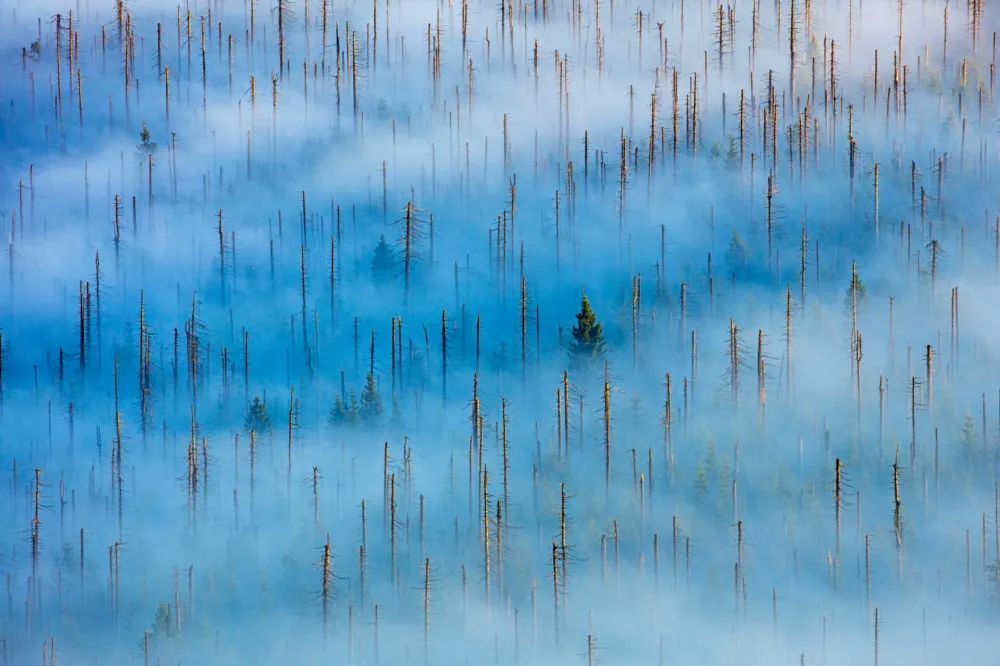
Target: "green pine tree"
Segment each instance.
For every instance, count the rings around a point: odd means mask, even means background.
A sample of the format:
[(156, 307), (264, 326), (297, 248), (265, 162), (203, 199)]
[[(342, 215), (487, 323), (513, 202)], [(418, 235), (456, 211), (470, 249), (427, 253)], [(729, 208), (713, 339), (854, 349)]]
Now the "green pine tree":
[(152, 141), (152, 136), (147, 124), (144, 121), (140, 133), (140, 143), (136, 145), (140, 159), (144, 160), (155, 153), (157, 149), (157, 143)]
[(735, 274), (740, 272), (748, 266), (750, 255), (750, 251), (747, 244), (738, 233), (734, 230), (725, 256), (726, 262), (731, 272)]
[(570, 356), (574, 363), (584, 365), (589, 365), (604, 355), (606, 347), (602, 326), (586, 295), (583, 295), (580, 310), (576, 315), (577, 324), (572, 328), (572, 339), (569, 346)]
[(342, 424), (347, 420), (348, 414), (348, 407), (342, 396), (338, 394), (336, 397), (334, 404), (331, 408), (328, 416), (328, 420), (331, 425), (337, 425)]
[(371, 264), (371, 269), (373, 281), (377, 283), (384, 283), (390, 279), (395, 265), (395, 259), (393, 251), (391, 247), (387, 242), (383, 233), (375, 247)]
[(976, 449), (977, 439), (977, 428), (975, 420), (971, 415), (967, 414), (963, 422), (961, 434), (961, 444), (963, 449), (966, 454), (970, 454)]
[(153, 623), (151, 627), (151, 634), (155, 636), (164, 637), (172, 636), (173, 622), (170, 605), (166, 602), (160, 602), (155, 615)]
[(246, 431), (253, 430), (257, 432), (265, 432), (270, 430), (271, 426), (271, 422), (266, 404), (259, 396), (255, 396), (249, 407), (244, 423)]
[(867, 290), (856, 269), (856, 267), (852, 266), (851, 278), (845, 293), (844, 302), (845, 310), (850, 312), (855, 302), (860, 307), (866, 296)]
[(731, 167), (739, 164), (739, 151), (736, 137), (730, 135), (728, 138), (728, 149), (726, 155), (727, 164)]
[(338, 395), (328, 414), (328, 421), (331, 426), (356, 426), (359, 421), (359, 407), (356, 394), (352, 391), (347, 401), (343, 397)]
[(356, 393), (352, 390), (350, 394), (350, 398), (345, 417), (344, 422), (347, 425), (357, 425), (359, 418), (359, 407)]
[(381, 398), (373, 374), (369, 373), (367, 376), (366, 383), (361, 395), (359, 412), (362, 420), (367, 423), (377, 423), (381, 418), (384, 410)]

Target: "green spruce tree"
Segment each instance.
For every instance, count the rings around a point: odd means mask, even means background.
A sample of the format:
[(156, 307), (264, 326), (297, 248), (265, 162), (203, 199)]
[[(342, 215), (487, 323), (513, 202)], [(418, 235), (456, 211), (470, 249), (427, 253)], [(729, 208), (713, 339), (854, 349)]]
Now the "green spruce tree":
[(357, 397), (355, 391), (352, 390), (350, 394), (349, 405), (348, 404), (344, 423), (347, 425), (353, 426), (358, 424), (359, 418), (359, 407)]
[(147, 124), (143, 122), (140, 134), (140, 143), (136, 145), (138, 153), (137, 155), (140, 160), (144, 161), (150, 156), (155, 154), (157, 149), (157, 143), (152, 141), (152, 136)]
[(574, 364), (586, 366), (603, 357), (606, 348), (602, 325), (592, 307), (585, 293), (582, 298), (580, 311), (576, 315), (577, 324), (572, 328), (572, 339), (569, 346), (570, 357)]
[(328, 415), (328, 422), (332, 425), (338, 425), (343, 423), (346, 421), (348, 413), (348, 407), (342, 396), (338, 394), (336, 397), (334, 404), (331, 408)]
[(855, 265), (852, 265), (851, 277), (847, 288), (845, 292), (844, 303), (845, 310), (850, 312), (855, 305), (860, 308), (866, 297), (867, 293), (867, 289), (865, 284), (860, 277), (858, 273)]
[(359, 407), (356, 394), (353, 390), (347, 400), (342, 396), (338, 395), (328, 414), (328, 421), (331, 426), (353, 426), (358, 424), (359, 418)]
[(373, 373), (368, 373), (365, 386), (362, 392), (360, 402), (360, 416), (363, 421), (370, 424), (378, 423), (381, 418), (384, 410), (381, 397), (376, 384)]
[(377, 283), (386, 283), (392, 276), (392, 272), (395, 266), (395, 259), (393, 251), (391, 247), (387, 242), (383, 233), (375, 247), (371, 264), (372, 280)]
[(977, 428), (975, 420), (971, 414), (966, 414), (963, 423), (961, 431), (961, 445), (963, 450), (967, 455), (972, 453), (976, 450), (977, 442)]
[(726, 262), (732, 274), (738, 274), (746, 268), (749, 262), (750, 252), (748, 245), (734, 229), (725, 256)]
[(255, 396), (248, 409), (244, 424), (246, 430), (253, 430), (259, 433), (268, 432), (271, 427), (271, 422), (266, 404), (259, 396)]

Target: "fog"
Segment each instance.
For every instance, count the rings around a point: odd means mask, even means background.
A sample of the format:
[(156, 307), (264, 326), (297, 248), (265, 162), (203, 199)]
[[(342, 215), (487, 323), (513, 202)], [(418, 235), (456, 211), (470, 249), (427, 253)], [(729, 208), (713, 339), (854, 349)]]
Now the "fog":
[(998, 159), (995, 13), (983, 4), (868, 2), (515, 1), (191, 0), (0, 0), (0, 218), (6, 240), (0, 278), (0, 652), (4, 664), (698, 664), (991, 664), (1000, 652), (1000, 343), (1000, 216), (993, 188)]

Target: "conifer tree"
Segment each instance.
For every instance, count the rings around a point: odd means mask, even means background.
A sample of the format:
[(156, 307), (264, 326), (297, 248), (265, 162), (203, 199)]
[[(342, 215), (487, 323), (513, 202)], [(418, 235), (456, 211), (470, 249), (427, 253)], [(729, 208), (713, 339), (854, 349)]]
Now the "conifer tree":
[(728, 266), (732, 274), (737, 274), (746, 268), (749, 262), (750, 252), (748, 245), (737, 232), (733, 230), (730, 242), (725, 257)]
[(970, 414), (966, 414), (961, 429), (961, 445), (964, 452), (968, 454), (972, 453), (975, 449), (977, 440), (975, 418)]
[(345, 422), (348, 425), (356, 425), (359, 420), (359, 409), (358, 400), (355, 391), (352, 390), (350, 394), (349, 403), (347, 407)]
[(249, 407), (245, 420), (244, 425), (248, 431), (265, 432), (270, 430), (271, 426), (271, 421), (268, 412), (266, 403), (259, 396), (255, 396)]
[(845, 293), (844, 304), (846, 310), (850, 311), (861, 304), (864, 300), (867, 292), (866, 286), (860, 277), (855, 267), (852, 267), (851, 278)]
[(359, 414), (362, 420), (368, 423), (377, 423), (381, 418), (384, 410), (381, 398), (374, 377), (373, 373), (368, 373), (365, 386), (361, 394)]
[(358, 400), (355, 392), (351, 391), (349, 398), (345, 399), (345, 396), (337, 395), (335, 401), (328, 414), (328, 421), (331, 426), (344, 425), (349, 426), (353, 426), (358, 424), (360, 417), (360, 412)]
[(372, 280), (377, 283), (385, 283), (391, 278), (393, 269), (395, 265), (395, 259), (392, 248), (387, 242), (383, 233), (375, 247), (371, 264)]
[(156, 152), (157, 148), (157, 143), (152, 141), (152, 135), (145, 121), (140, 129), (140, 143), (136, 145), (140, 161), (144, 161)]
[(338, 394), (335, 399), (335, 401), (328, 414), (328, 422), (332, 425), (337, 425), (342, 423), (347, 419), (348, 411), (348, 406), (342, 396)]
[(587, 296), (583, 294), (580, 311), (576, 315), (577, 323), (572, 330), (572, 339), (569, 346), (570, 356), (574, 363), (581, 365), (588, 365), (605, 354), (605, 342), (602, 325), (593, 309)]

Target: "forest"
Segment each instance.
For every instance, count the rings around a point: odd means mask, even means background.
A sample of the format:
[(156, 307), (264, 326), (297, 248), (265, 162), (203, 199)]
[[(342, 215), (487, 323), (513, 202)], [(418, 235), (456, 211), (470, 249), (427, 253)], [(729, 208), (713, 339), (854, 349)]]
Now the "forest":
[(1000, 104), (996, 99), (998, 14), (981, 0), (726, 0), (0, 0), (0, 555), (0, 665), (42, 664), (649, 665), (993, 664), (1000, 653), (1000, 360)]

